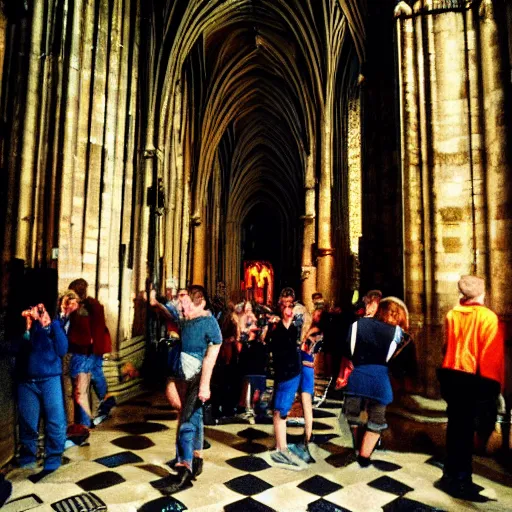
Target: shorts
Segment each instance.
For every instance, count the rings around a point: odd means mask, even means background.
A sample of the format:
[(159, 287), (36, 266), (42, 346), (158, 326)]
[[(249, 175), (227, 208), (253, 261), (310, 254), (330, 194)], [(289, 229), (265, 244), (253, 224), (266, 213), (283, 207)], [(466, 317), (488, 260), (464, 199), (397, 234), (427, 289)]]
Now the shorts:
[(274, 411), (279, 411), (281, 418), (285, 419), (292, 407), (297, 391), (313, 394), (314, 386), (314, 368), (302, 367), (301, 373), (295, 377), (285, 381), (275, 383), (274, 396), (274, 402), (273, 407)]
[(385, 416), (386, 406), (373, 399), (352, 395), (346, 395), (344, 401), (343, 408), (343, 412), (347, 419), (349, 425), (362, 425), (363, 423), (360, 418), (360, 415), (363, 410), (367, 411), (368, 417), (367, 430), (372, 432), (379, 433), (388, 428)]
[(251, 389), (252, 394), (253, 393), (257, 390), (261, 393), (263, 393), (266, 389), (266, 376), (262, 375), (246, 375), (245, 378), (250, 385)]

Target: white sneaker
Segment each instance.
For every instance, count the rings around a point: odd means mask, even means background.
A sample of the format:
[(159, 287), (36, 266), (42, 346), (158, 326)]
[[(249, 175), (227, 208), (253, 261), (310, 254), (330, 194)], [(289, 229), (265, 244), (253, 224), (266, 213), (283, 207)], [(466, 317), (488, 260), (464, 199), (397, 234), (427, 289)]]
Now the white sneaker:
[(294, 455), (291, 451), (287, 449), (288, 450), (276, 450), (270, 454), (270, 458), (272, 463), (275, 467), (282, 467), (280, 468), (296, 471), (300, 471), (307, 468), (307, 464)]

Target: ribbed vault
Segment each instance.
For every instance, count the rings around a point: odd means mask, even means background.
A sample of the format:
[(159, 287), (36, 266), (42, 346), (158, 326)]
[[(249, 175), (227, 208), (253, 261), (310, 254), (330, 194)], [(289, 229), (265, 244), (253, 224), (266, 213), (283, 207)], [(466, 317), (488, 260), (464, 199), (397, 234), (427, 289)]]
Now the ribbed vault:
[[(162, 32), (161, 49), (152, 62), (155, 76), (149, 108), (154, 124), (148, 127), (146, 148), (157, 148), (157, 166), (150, 165), (147, 172), (163, 182), (166, 198), (166, 215), (162, 225), (164, 242), (154, 262), (158, 282), (173, 277), (184, 284), (188, 280), (204, 282), (213, 290), (216, 280), (228, 280), (228, 288), (236, 288), (240, 280), (240, 234), (244, 220), (256, 205), (265, 204), (282, 223), (281, 246), (289, 255), (288, 262), (294, 269), (296, 286), (300, 283), (301, 268), (314, 266), (315, 247), (319, 247), (324, 283), (333, 278), (333, 236), (346, 237), (346, 233), (331, 234), (332, 200), (340, 200), (344, 193), (340, 187), (333, 191), (335, 164), (341, 172), (344, 157), (341, 119), (347, 112), (334, 107), (356, 81), (358, 69), (353, 63), (364, 58), (364, 23), (365, 2), (328, 0), (310, 1), (241, 0), (236, 2), (177, 1), (163, 11), (163, 21), (155, 19)], [(333, 162), (334, 153), (342, 155), (339, 161)], [(190, 184), (189, 190), (181, 190), (182, 183)]]

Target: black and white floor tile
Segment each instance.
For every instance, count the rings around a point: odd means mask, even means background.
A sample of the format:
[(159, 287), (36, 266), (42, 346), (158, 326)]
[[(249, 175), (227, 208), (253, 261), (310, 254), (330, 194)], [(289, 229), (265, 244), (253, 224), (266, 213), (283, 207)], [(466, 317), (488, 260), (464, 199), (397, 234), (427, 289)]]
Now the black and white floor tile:
[[(174, 457), (174, 439), (177, 425), (176, 414), (170, 410), (162, 395), (132, 401), (115, 409), (113, 417), (92, 432), (88, 446), (71, 448), (66, 453), (66, 462), (59, 470), (37, 481), (37, 471), (15, 469), (6, 476), (13, 482), (13, 493), (2, 512), (103, 512), (179, 512), (186, 510), (201, 512), (273, 512), (368, 512), (377, 511), (394, 512), (413, 511), (417, 512), (470, 510), (477, 511), (512, 511), (512, 491), (508, 478), (490, 480), (475, 474), (475, 480), (492, 501), (482, 504), (471, 504), (451, 498), (432, 486), (441, 475), (441, 465), (431, 454), (394, 451), (379, 451), (374, 454), (374, 464), (362, 470), (355, 461), (346, 424), (339, 422), (340, 403), (331, 399), (315, 412), (315, 442), (310, 449), (316, 462), (303, 471), (297, 472), (274, 467), (268, 453), (273, 449), (272, 425), (267, 422), (254, 425), (232, 424), (206, 427), (206, 437), (211, 447), (205, 451), (204, 472), (192, 486), (172, 496), (164, 496), (150, 484), (172, 472), (166, 463)], [(300, 440), (302, 427), (289, 427), (289, 441)]]

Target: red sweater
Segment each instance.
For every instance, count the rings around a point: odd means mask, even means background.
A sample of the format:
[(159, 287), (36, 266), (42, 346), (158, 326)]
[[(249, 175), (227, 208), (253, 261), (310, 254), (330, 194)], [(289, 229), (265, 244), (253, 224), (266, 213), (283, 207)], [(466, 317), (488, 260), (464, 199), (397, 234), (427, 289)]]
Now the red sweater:
[(69, 348), (70, 353), (102, 355), (111, 351), (111, 339), (105, 321), (104, 308), (95, 298), (87, 297), (83, 302), (79, 309), (71, 314), (70, 319), (70, 324), (68, 332)]
[(498, 318), (495, 313), (483, 305), (472, 303), (462, 303), (454, 308), (447, 314), (445, 322), (445, 334), (444, 357), (442, 367), (478, 375), (499, 382), (503, 388), (504, 382), (504, 340), (503, 331), (499, 326)]

